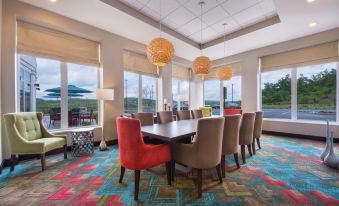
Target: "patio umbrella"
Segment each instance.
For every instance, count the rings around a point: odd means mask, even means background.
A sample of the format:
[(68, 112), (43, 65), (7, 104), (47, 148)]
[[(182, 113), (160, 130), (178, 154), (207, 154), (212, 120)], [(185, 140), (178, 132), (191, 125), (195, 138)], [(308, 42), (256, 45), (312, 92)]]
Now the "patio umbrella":
[[(61, 96), (61, 94), (59, 93), (51, 93), (47, 94), (48, 95), (43, 97), (50, 98), (60, 98)], [(81, 97), (84, 95), (74, 93), (70, 93), (69, 92), (68, 97)]]
[[(69, 94), (74, 93), (93, 93), (93, 91), (90, 91), (73, 85), (68, 85), (68, 92)], [(45, 90), (45, 92), (48, 92), (59, 93), (60, 95), (61, 91), (61, 87), (58, 87), (54, 88)]]

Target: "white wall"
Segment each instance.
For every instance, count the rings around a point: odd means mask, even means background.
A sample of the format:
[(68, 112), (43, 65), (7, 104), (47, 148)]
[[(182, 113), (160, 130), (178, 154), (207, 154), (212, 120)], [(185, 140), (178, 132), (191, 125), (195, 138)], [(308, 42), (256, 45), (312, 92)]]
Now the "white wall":
[[(2, 100), (1, 89), (1, 57), (2, 57), (1, 53), (1, 49), (0, 50), (0, 166), (1, 166), (3, 158), (2, 157), (2, 143), (1, 145), (2, 141), (2, 115), (1, 104)], [(0, 0), (0, 48), (1, 48), (2, 32), (2, 0)]]

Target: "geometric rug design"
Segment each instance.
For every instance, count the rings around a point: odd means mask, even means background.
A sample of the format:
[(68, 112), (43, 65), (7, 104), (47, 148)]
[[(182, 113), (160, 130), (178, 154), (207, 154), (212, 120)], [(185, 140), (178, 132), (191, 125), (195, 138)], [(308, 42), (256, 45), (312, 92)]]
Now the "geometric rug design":
[[(122, 184), (118, 183), (120, 173), (119, 156), (118, 146), (111, 146), (108, 151), (95, 150), (95, 155), (86, 157), (76, 158), (70, 156), (66, 161), (62, 155), (47, 157), (47, 166), (45, 171), (41, 172), (40, 160), (33, 160), (22, 162), (16, 166), (14, 172), (10, 172), (8, 168), (4, 169), (0, 179), (0, 205), (30, 206), (43, 205), (50, 206), (65, 205), (102, 206), (125, 205), (258, 205), (339, 205), (339, 170), (331, 169), (327, 167), (319, 160), (319, 156), (325, 146), (324, 142), (305, 140), (264, 135), (261, 139), (262, 149), (256, 151), (256, 155), (249, 157), (246, 150), (247, 159), (246, 164), (241, 164), (241, 168), (237, 169), (234, 164), (233, 155), (226, 158), (226, 176), (222, 184), (219, 184), (215, 169), (204, 171), (203, 176), (203, 197), (198, 200), (195, 180), (197, 172), (193, 171), (188, 174), (181, 174), (177, 171), (173, 186), (167, 186), (167, 180), (164, 165), (141, 172), (139, 202), (134, 202), (134, 173), (127, 169)], [(335, 151), (339, 158), (339, 145), (335, 144)]]

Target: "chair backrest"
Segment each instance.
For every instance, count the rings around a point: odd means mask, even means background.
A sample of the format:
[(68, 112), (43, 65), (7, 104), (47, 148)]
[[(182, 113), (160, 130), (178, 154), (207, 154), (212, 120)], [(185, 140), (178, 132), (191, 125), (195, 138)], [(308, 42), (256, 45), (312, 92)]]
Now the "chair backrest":
[(173, 115), (172, 111), (160, 111), (162, 112), (157, 112), (157, 123), (160, 124), (166, 123), (174, 121), (173, 116)]
[(13, 113), (5, 114), (4, 116), (4, 120), (6, 127), (7, 133), (9, 137), (9, 141), (11, 141), (12, 137), (13, 137), (15, 132), (13, 131), (17, 130), (20, 136), (24, 138), (25, 140), (30, 141), (42, 138), (41, 123), (42, 125), (42, 113), (30, 112), (24, 112), (20, 113)]
[(256, 113), (255, 118), (254, 130), (253, 137), (255, 138), (260, 138), (262, 134), (262, 128), (263, 116), (263, 112), (261, 111), (255, 112), (255, 115)]
[(201, 107), (199, 108), (202, 112), (203, 117), (211, 117), (212, 115), (212, 109), (213, 111), (212, 107), (206, 107), (208, 106), (204, 107)]
[(191, 114), (189, 113), (192, 113), (188, 110), (180, 110), (178, 111), (177, 112), (177, 120), (186, 120), (191, 119)]
[(202, 110), (198, 109), (200, 110), (194, 110), (190, 111), (192, 112), (192, 118), (195, 119), (202, 118), (203, 117)]
[(149, 112), (142, 112), (138, 113), (134, 113), (132, 114), (132, 118), (137, 119), (139, 119), (141, 123), (142, 126), (148, 125), (152, 125), (154, 124), (154, 120), (153, 113)]
[(223, 134), (224, 122), (224, 117), (219, 117), (217, 118), (211, 118), (199, 119), (197, 129), (196, 139), (193, 144), (193, 147), (196, 147), (195, 154), (191, 154), (197, 156), (194, 166), (198, 168), (205, 169), (214, 167), (219, 164), (221, 159), (222, 145)]
[(239, 135), (239, 144), (242, 145), (246, 145), (251, 144), (253, 139), (253, 135), (255, 119), (255, 113), (244, 113), (242, 117), (242, 120)]
[(241, 118), (241, 115), (237, 114), (239, 115), (228, 115), (224, 116), (225, 120), (224, 124), (223, 137), (223, 142), (222, 153), (225, 154), (232, 154), (237, 153), (238, 149), (239, 141), (239, 134)]
[(144, 144), (144, 142), (142, 138), (141, 129), (141, 125), (140, 120), (136, 119), (120, 117), (119, 116), (116, 120), (118, 136), (118, 142), (120, 159), (120, 163), (125, 167), (129, 169), (133, 169), (138, 165), (138, 161), (140, 161), (140, 153)]

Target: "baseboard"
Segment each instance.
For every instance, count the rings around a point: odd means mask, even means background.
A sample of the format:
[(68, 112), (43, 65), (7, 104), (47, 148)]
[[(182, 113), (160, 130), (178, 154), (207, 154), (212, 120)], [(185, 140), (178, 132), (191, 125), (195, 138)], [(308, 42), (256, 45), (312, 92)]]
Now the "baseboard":
[[(263, 134), (279, 136), (294, 138), (307, 139), (312, 140), (321, 141), (325, 142), (326, 141), (326, 137), (320, 136), (305, 135), (299, 134), (286, 133), (282, 132), (268, 131), (262, 131)], [(339, 143), (339, 139), (338, 138), (334, 138), (333, 142), (335, 143)]]
[[(38, 154), (28, 154), (26, 155), (18, 155), (18, 158), (17, 156), (15, 164), (17, 164), (21, 161), (29, 160), (31, 159), (40, 158), (40, 155)], [(1, 173), (3, 168), (8, 167), (11, 165), (11, 160), (9, 159), (4, 159), (0, 165), (0, 175)], [(64, 152), (63, 148), (60, 148), (53, 150), (46, 153), (46, 156), (54, 155), (63, 153)], [(118, 140), (116, 139), (114, 140), (105, 141), (108, 146), (116, 145), (118, 144)], [(100, 142), (101, 141), (97, 141), (93, 143), (95, 147), (99, 146)], [(66, 150), (71, 151), (71, 147), (69, 145)]]

